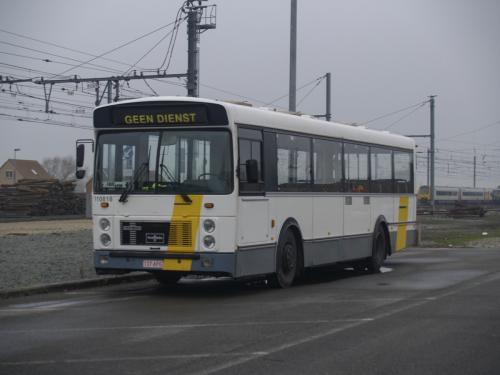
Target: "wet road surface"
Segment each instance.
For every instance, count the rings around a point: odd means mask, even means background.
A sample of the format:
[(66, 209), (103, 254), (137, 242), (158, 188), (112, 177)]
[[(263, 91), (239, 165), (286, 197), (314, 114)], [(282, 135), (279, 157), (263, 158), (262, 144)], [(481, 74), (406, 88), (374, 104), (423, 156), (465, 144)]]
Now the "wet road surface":
[(331, 268), (317, 270), (308, 274), (305, 281), (287, 290), (272, 290), (261, 282), (247, 284), (226, 280), (183, 280), (175, 287), (162, 287), (150, 281), (69, 292), (0, 300), (0, 374), (270, 374), (497, 374), (500, 363), (500, 249), (432, 249), (418, 248), (397, 254), (388, 259), (382, 273), (372, 275)]

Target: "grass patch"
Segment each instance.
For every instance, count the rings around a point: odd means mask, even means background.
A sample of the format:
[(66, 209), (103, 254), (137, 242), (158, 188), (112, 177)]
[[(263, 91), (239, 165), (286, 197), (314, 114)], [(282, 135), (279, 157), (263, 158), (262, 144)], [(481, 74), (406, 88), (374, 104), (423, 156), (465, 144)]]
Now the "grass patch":
[[(500, 215), (492, 213), (482, 218), (477, 217), (455, 218), (425, 216), (419, 217), (421, 231), (422, 246), (433, 247), (467, 247), (472, 242), (478, 242), (485, 239), (498, 239), (500, 245)], [(482, 235), (485, 231), (488, 235)]]

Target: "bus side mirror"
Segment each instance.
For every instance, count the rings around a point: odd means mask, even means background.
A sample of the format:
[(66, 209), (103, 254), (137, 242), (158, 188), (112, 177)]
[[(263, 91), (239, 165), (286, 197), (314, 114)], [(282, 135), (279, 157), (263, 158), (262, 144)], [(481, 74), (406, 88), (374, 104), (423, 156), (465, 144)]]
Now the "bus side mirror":
[(78, 169), (75, 173), (76, 178), (79, 179), (83, 179), (85, 175), (85, 172), (87, 172), (83, 169), (79, 170)]
[(247, 182), (250, 183), (258, 183), (259, 181), (259, 177), (258, 164), (257, 160), (253, 159), (250, 159), (246, 161), (246, 170)]
[(83, 144), (79, 144), (76, 149), (76, 167), (79, 168), (83, 167), (84, 163), (85, 153), (85, 145)]
[(94, 152), (94, 141), (91, 139), (78, 139), (76, 142), (76, 166), (75, 177), (78, 179), (82, 179), (84, 178), (86, 173), (84, 168), (85, 162), (85, 144), (91, 144), (92, 146), (92, 152)]

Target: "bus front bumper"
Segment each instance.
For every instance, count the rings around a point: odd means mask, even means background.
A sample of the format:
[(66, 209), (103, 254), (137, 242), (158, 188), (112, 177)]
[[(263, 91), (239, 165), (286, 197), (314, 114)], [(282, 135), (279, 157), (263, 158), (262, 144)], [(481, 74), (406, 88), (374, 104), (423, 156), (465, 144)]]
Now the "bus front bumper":
[(121, 274), (135, 271), (154, 272), (168, 271), (179, 272), (187, 274), (201, 274), (236, 277), (236, 253), (176, 253), (144, 251), (94, 250), (94, 263), (97, 274)]

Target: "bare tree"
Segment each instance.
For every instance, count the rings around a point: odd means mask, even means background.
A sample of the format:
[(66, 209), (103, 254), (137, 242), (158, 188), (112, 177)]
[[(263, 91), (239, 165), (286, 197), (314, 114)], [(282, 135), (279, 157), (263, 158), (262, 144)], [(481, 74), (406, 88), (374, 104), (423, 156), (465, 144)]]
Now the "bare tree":
[(62, 181), (74, 179), (75, 165), (75, 160), (73, 156), (67, 156), (65, 157), (61, 157), (45, 158), (42, 162), (43, 167), (46, 169), (49, 174), (58, 179)]

